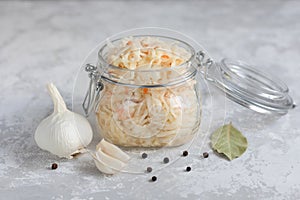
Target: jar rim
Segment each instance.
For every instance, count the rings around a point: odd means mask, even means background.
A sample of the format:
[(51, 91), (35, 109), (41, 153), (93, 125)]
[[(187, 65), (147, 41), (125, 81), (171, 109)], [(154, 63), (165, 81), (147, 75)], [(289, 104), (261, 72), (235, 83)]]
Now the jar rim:
[[(119, 70), (127, 72), (161, 72), (170, 70), (175, 69), (179, 69), (183, 67), (186, 67), (188, 63), (189, 63), (194, 59), (196, 54), (195, 51), (195, 50), (191, 45), (184, 41), (176, 38), (167, 36), (159, 35), (154, 35), (148, 34), (150, 35), (130, 35), (130, 37), (136, 37), (134, 38), (143, 37), (152, 37), (168, 39), (179, 42), (180, 44), (184, 44), (187, 48), (189, 51), (190, 55), (189, 59), (188, 59), (179, 65), (173, 66), (169, 68), (151, 69), (145, 69), (147, 70), (141, 69), (133, 69), (121, 68), (112, 64), (108, 63), (104, 57), (103, 52), (108, 46), (108, 44), (106, 43), (102, 46), (98, 52), (98, 58), (100, 62), (106, 64), (104, 65), (109, 67), (108, 68), (116, 70)], [(119, 41), (127, 37), (122, 37), (109, 41), (113, 43)]]

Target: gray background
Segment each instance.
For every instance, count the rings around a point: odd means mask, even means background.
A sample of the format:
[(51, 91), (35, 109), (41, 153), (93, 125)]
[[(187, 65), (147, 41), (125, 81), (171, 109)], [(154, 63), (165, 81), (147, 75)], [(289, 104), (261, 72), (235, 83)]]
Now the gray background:
[[(62, 160), (39, 149), (33, 139), (34, 130), (40, 121), (51, 112), (52, 104), (45, 88), (46, 83), (52, 81), (57, 85), (70, 107), (72, 92), (76, 74), (82, 62), (91, 49), (108, 36), (130, 28), (153, 26), (172, 28), (190, 36), (202, 44), (216, 61), (224, 57), (236, 58), (257, 64), (263, 70), (278, 76), (286, 82), (295, 101), (299, 102), (300, 95), (298, 91), (299, 87), (300, 39), (300, 1), (271, 0), (259, 1), (216, 1), (40, 1), (0, 1), (0, 8), (0, 128), (0, 199), (220, 199), (300, 199), (300, 134), (299, 124), (300, 112), (297, 108), (280, 118), (267, 117), (256, 114), (227, 101), (225, 121), (234, 122), (248, 139), (249, 147), (244, 155), (230, 162), (211, 153), (209, 159), (199, 160), (199, 154), (208, 149), (209, 145), (200, 150), (196, 145), (187, 159), (181, 159), (173, 165), (157, 173), (159, 180), (154, 183), (147, 182), (151, 175), (119, 174), (111, 177), (102, 175), (96, 168), (90, 158), (86, 155), (74, 160)], [(59, 162), (59, 167), (55, 172), (46, 168), (53, 162)], [(191, 164), (193, 169), (189, 174), (182, 171), (187, 164)], [(94, 145), (100, 138), (95, 136)]]

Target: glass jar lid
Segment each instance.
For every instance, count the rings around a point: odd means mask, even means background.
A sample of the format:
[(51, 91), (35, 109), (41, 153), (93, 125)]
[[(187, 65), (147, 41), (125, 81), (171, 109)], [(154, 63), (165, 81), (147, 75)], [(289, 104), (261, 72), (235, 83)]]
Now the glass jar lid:
[[(226, 97), (243, 106), (260, 113), (271, 114), (285, 115), (290, 109), (296, 107), (292, 99), (289, 95), (289, 88), (279, 79), (264, 72), (258, 70), (252, 66), (244, 62), (224, 58), (221, 62), (211, 63), (206, 73), (206, 79), (212, 81), (219, 88), (226, 93)], [(212, 70), (220, 72), (215, 74)]]

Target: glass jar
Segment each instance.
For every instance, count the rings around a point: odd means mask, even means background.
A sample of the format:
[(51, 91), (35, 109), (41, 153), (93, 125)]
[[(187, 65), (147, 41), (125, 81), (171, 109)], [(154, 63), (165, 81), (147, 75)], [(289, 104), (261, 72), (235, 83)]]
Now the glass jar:
[[(122, 146), (139, 147), (151, 147), (174, 146), (181, 145), (192, 139), (199, 126), (201, 117), (201, 103), (199, 91), (196, 83), (197, 67), (194, 62), (195, 58), (195, 51), (189, 44), (174, 38), (159, 36), (134, 36), (129, 39), (123, 38), (112, 41), (110, 45), (106, 44), (100, 49), (98, 54), (99, 58), (98, 67), (100, 70), (103, 89), (101, 92), (101, 96), (96, 103), (95, 109), (98, 125), (100, 129), (101, 136), (112, 143)], [(158, 64), (155, 68), (151, 67), (147, 64), (136, 69), (128, 69), (113, 65), (109, 62), (110, 50), (111, 45), (117, 46), (124, 42), (140, 40), (156, 40), (165, 44), (176, 44), (176, 48), (181, 50), (186, 55), (181, 55), (176, 52), (170, 52), (166, 49), (156, 50), (163, 56), (167, 57), (175, 56), (181, 64), (170, 67), (160, 67)], [(153, 49), (146, 46), (138, 49), (139, 53), (144, 52), (145, 55), (150, 54)], [(167, 65), (167, 59), (162, 60), (160, 65), (164, 64)]]
[[(141, 35), (130, 32), (125, 36), (114, 39), (101, 46), (98, 55), (98, 61), (96, 66), (88, 64), (86, 68), (91, 80), (89, 89), (83, 104), (84, 110), (87, 116), (91, 112), (95, 112), (100, 134), (103, 138), (116, 145), (128, 147), (151, 147), (178, 146), (186, 143), (191, 140), (199, 128), (201, 117), (201, 90), (198, 83), (199, 78), (214, 84), (223, 91), (231, 99), (244, 106), (261, 113), (284, 114), (294, 105), (292, 100), (288, 94), (288, 89), (280, 80), (255, 70), (246, 63), (225, 59), (220, 62), (213, 62), (203, 50), (198, 51), (190, 44), (178, 38), (157, 34)], [(133, 45), (130, 43), (138, 41), (138, 48), (127, 50)], [(149, 54), (153, 54), (149, 63), (147, 59)], [(136, 64), (136, 59), (143, 64)], [(155, 41), (149, 45), (147, 41)], [(145, 59), (139, 59), (144, 55)]]

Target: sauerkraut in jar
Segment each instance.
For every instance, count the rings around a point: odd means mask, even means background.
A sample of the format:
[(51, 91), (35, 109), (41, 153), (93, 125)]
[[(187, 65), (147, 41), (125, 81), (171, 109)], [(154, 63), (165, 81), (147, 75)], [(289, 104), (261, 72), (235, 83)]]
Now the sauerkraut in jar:
[(101, 96), (96, 105), (96, 114), (101, 136), (112, 143), (122, 146), (135, 147), (151, 147), (174, 146), (181, 145), (191, 140), (198, 129), (201, 117), (201, 112), (200, 97), (195, 78), (197, 73), (196, 67), (193, 62), (195, 55), (193, 48), (188, 44), (177, 39), (160, 36), (131, 36), (133, 37), (123, 38), (108, 42), (100, 49), (98, 67), (100, 70), (102, 83), (104, 87), (101, 92)]

